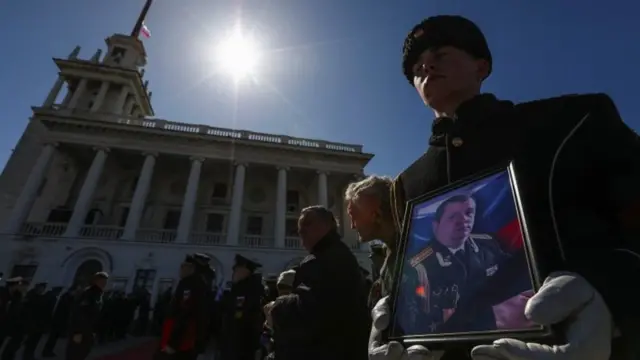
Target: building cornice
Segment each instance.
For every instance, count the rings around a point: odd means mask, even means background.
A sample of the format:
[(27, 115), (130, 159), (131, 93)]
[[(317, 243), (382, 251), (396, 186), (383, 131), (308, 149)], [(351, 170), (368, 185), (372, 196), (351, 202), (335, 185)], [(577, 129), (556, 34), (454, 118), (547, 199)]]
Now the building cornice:
[(153, 141), (162, 138), (163, 142), (170, 141), (177, 143), (191, 143), (195, 142), (212, 144), (219, 143), (236, 146), (240, 145), (250, 148), (263, 147), (287, 151), (306, 152), (318, 155), (327, 155), (332, 157), (349, 158), (362, 162), (364, 167), (375, 155), (361, 152), (362, 146), (358, 145), (335, 143), (319, 140), (296, 138), (285, 136), (211, 127), (204, 125), (185, 124), (153, 119), (128, 118), (119, 116), (67, 109), (43, 108), (33, 108), (35, 118), (41, 121), (47, 126), (68, 131), (72, 128), (89, 130), (93, 129), (103, 133), (107, 131), (113, 131), (119, 133), (130, 133), (135, 134), (137, 139), (141, 134), (149, 136), (149, 140)]

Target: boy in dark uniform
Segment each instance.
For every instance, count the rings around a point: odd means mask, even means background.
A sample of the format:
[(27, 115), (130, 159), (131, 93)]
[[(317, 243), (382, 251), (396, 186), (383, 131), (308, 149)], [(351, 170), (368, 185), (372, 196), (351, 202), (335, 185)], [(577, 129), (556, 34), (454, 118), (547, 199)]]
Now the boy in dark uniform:
[(205, 279), (198, 271), (198, 267), (202, 265), (202, 260), (193, 255), (188, 255), (180, 267), (180, 281), (172, 298), (169, 311), (163, 325), (159, 351), (156, 355), (156, 359), (163, 359), (167, 358), (179, 360), (189, 360), (196, 359), (200, 349), (198, 348), (201, 332), (205, 327), (201, 325), (203, 321), (208, 322), (207, 315), (207, 287)]
[[(473, 354), (484, 359), (505, 358), (523, 359), (541, 357), (607, 359), (612, 351), (618, 357), (632, 357), (640, 354), (639, 345), (627, 340), (639, 337), (640, 309), (625, 289), (625, 279), (640, 276), (640, 243), (636, 240), (640, 230), (640, 192), (637, 184), (640, 179), (640, 142), (637, 134), (623, 123), (612, 100), (605, 94), (571, 95), (518, 104), (497, 99), (493, 94), (479, 94), (482, 83), (492, 72), (492, 56), (483, 34), (475, 24), (461, 16), (434, 16), (413, 27), (404, 43), (402, 65), (404, 75), (411, 86), (415, 87), (421, 99), (435, 114), (428, 150), (394, 180), (392, 195), (395, 222), (398, 229), (402, 223), (406, 201), (461, 179), (512, 160), (516, 163), (519, 174), (528, 183), (526, 197), (535, 200), (526, 205), (531, 221), (553, 222), (553, 230), (544, 236), (561, 244), (568, 274), (553, 274), (529, 303), (556, 309), (563, 308), (567, 313), (554, 316), (554, 322), (562, 321), (570, 315), (589, 324), (590, 331), (569, 332), (567, 352), (548, 347), (504, 340), (476, 349)], [(612, 346), (609, 309), (621, 334)], [(544, 302), (560, 300), (564, 303), (553, 306)], [(531, 316), (544, 314), (529, 309)]]
[(102, 307), (102, 295), (108, 279), (108, 274), (104, 272), (99, 272), (93, 275), (91, 285), (84, 290), (72, 306), (69, 322), (69, 337), (66, 350), (66, 360), (83, 360), (87, 358), (94, 344), (94, 335), (96, 328), (96, 324), (99, 318)]
[(25, 325), (26, 315), (24, 305), (24, 298), (30, 282), (20, 277), (6, 279), (7, 289), (7, 303), (5, 307), (6, 314), (0, 327), (3, 331), (4, 338), (7, 339), (6, 344), (2, 352), (1, 360), (13, 360), (17, 351), (21, 346), (25, 336)]
[(223, 336), (227, 338), (222, 341), (222, 360), (255, 360), (256, 353), (260, 348), (260, 341), (264, 319), (262, 308), (264, 292), (261, 275), (255, 273), (262, 265), (241, 255), (236, 255), (233, 268), (232, 283), (228, 301), (223, 313)]

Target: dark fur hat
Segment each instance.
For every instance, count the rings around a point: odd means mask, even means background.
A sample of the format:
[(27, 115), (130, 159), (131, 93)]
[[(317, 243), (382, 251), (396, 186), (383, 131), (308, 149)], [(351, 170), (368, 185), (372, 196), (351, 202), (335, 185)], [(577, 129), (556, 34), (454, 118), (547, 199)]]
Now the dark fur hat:
[(480, 28), (473, 22), (461, 16), (449, 15), (440, 15), (427, 18), (413, 28), (407, 36), (404, 42), (402, 63), (403, 73), (409, 82), (413, 87), (413, 73), (412, 69), (416, 62), (424, 51), (430, 48), (437, 48), (445, 46), (452, 46), (464, 51), (473, 56), (479, 59), (486, 59), (489, 63), (489, 74), (491, 73), (492, 57), (488, 44)]

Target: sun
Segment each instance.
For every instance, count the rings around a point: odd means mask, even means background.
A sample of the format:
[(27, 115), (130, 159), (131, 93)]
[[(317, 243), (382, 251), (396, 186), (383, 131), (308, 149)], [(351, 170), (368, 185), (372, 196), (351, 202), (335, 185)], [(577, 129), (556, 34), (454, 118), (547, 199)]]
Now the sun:
[(257, 43), (253, 38), (246, 36), (239, 32), (236, 32), (218, 45), (216, 53), (216, 57), (223, 72), (231, 76), (237, 80), (253, 74), (259, 61), (260, 53)]

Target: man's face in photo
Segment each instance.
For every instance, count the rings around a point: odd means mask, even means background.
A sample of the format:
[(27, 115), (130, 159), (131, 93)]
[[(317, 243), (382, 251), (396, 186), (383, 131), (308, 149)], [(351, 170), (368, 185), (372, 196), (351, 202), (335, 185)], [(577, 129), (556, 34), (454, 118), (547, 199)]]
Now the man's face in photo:
[(473, 228), (474, 224), (476, 209), (475, 202), (471, 198), (460, 202), (453, 202), (446, 205), (440, 219), (433, 222), (433, 229), (436, 240), (449, 248), (457, 248), (463, 245), (464, 241), (468, 238)]

